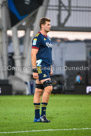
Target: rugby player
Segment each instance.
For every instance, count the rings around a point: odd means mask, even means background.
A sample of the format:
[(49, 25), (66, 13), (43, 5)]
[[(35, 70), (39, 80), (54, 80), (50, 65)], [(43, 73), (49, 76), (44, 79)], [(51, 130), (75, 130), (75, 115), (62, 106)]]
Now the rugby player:
[[(33, 39), (32, 42), (31, 58), (32, 64), (33, 78), (36, 79), (36, 86), (34, 95), (34, 99), (35, 115), (34, 122), (45, 122), (47, 123), (51, 121), (47, 119), (46, 114), (46, 108), (48, 104), (49, 98), (52, 91), (52, 82), (50, 76), (53, 73), (52, 68), (52, 44), (50, 39), (47, 35), (47, 34), (50, 30), (51, 26), (50, 21), (51, 23), (50, 19), (46, 18), (41, 18), (39, 24), (40, 28), (40, 32), (37, 33)], [(41, 115), (40, 112), (40, 102), (41, 104)], [(42, 97), (42, 104), (41, 101), (41, 95)]]

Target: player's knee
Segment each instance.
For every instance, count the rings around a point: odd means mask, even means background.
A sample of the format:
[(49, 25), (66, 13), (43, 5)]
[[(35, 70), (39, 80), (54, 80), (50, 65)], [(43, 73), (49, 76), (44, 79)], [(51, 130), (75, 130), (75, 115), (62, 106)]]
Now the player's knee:
[(54, 86), (48, 86), (47, 89), (51, 91), (50, 92), (52, 91), (53, 87)]
[(44, 89), (47, 91), (50, 95), (53, 89), (53, 87), (51, 86), (49, 86)]
[(46, 92), (44, 93), (48, 93), (46, 94), (50, 95), (52, 91), (52, 86), (47, 86), (49, 87), (46, 87), (44, 91)]

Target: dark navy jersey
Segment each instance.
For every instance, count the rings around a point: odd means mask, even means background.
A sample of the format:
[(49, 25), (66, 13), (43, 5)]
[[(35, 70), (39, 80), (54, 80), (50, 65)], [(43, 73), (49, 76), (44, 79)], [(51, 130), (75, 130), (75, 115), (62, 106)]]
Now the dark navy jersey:
[(48, 66), (52, 65), (52, 44), (50, 38), (48, 36), (42, 35), (40, 32), (37, 34), (36, 35), (33, 39), (32, 44), (32, 48), (38, 49), (37, 58), (37, 66)]

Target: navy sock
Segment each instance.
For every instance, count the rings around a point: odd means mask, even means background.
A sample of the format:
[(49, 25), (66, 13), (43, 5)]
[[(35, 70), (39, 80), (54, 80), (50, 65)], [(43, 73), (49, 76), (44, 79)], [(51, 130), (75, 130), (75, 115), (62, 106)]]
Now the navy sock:
[(48, 103), (42, 103), (41, 116), (46, 115), (46, 108)]
[(35, 113), (35, 117), (36, 119), (40, 118), (40, 103), (34, 103)]

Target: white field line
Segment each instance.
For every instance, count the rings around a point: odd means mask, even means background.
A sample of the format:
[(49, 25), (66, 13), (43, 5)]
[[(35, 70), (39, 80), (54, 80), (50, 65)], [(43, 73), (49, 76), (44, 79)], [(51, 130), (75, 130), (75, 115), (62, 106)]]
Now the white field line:
[(91, 130), (91, 128), (66, 128), (68, 129), (64, 128), (66, 129), (51, 129), (37, 130), (30, 130), (22, 131), (18, 131), (4, 132), (0, 132), (0, 134), (5, 134), (18, 133), (24, 133), (37, 132), (44, 132), (48, 131), (46, 132), (55, 131), (67, 131), (80, 130)]

